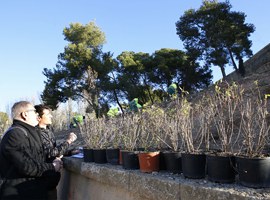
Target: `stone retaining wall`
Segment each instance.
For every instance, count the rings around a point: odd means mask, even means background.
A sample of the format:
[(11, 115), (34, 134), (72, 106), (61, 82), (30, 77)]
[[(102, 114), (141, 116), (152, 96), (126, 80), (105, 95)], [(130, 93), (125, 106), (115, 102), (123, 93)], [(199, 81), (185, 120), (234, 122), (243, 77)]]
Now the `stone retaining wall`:
[(82, 162), (82, 159), (74, 158), (64, 158), (64, 171), (63, 169), (61, 180), (58, 186), (58, 196), (60, 200), (85, 200), (83, 199), (92, 200), (202, 200), (255, 200), (270, 199), (270, 189), (252, 189), (241, 186), (237, 183), (231, 184), (221, 184), (209, 182), (207, 179), (196, 180), (186, 179), (181, 175), (176, 175), (165, 172), (151, 173), (153, 174), (142, 173), (138, 170), (124, 170), (121, 165), (99, 164)]
[[(245, 75), (246, 77), (251, 76), (254, 74), (256, 74), (264, 71), (268, 69), (269, 69), (270, 61), (270, 43), (267, 45), (262, 49), (245, 62), (244, 63), (246, 73)], [(240, 74), (234, 71), (226, 76), (225, 80), (230, 81), (238, 81), (244, 78), (240, 75)]]

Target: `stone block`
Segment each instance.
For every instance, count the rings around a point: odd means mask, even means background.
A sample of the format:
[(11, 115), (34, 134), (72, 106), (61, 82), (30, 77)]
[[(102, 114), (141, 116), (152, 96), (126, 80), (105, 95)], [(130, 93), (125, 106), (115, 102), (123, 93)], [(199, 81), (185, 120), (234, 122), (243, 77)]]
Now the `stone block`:
[(180, 183), (176, 181), (163, 178), (159, 177), (158, 175), (154, 175), (145, 173), (135, 172), (130, 172), (130, 181), (129, 192), (139, 194), (144, 199), (163, 200), (167, 200), (180, 199)]
[(120, 187), (126, 189), (128, 189), (129, 181), (129, 173), (120, 166), (111, 165), (107, 164), (103, 164), (87, 163), (83, 162), (81, 168), (81, 173), (82, 175), (99, 182), (108, 184), (114, 186)]

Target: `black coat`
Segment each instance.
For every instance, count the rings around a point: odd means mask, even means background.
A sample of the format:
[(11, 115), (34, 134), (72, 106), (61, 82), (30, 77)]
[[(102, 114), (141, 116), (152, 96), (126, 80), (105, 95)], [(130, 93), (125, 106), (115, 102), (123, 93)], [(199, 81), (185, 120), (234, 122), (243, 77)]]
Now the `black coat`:
[(70, 155), (69, 147), (69, 143), (66, 141), (63, 142), (59, 144), (57, 144), (52, 128), (48, 127), (45, 129), (38, 126), (37, 127), (37, 128), (40, 132), (42, 142), (45, 155), (47, 163), (48, 162), (52, 162), (55, 158), (60, 156), (63, 155)]
[(11, 127), (20, 126), (28, 133), (26, 135), (20, 128), (12, 128), (7, 131), (3, 137), (0, 146), (0, 170), (2, 178), (6, 179), (6, 181), (2, 187), (1, 195), (0, 199), (47, 199), (47, 193), (51, 188), (55, 188), (59, 180), (59, 173), (55, 172), (53, 164), (45, 162), (45, 157), (39, 133), (36, 130), (36, 128), (15, 119)]

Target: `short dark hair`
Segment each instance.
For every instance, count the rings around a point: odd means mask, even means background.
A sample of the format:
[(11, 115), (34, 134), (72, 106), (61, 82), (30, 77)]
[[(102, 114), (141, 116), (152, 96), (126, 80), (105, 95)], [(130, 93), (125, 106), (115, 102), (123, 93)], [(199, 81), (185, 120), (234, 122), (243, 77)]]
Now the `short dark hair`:
[(34, 108), (35, 108), (37, 113), (38, 113), (39, 117), (42, 117), (43, 113), (44, 115), (44, 110), (47, 109), (47, 110), (51, 110), (52, 109), (48, 106), (41, 104), (37, 105), (35, 105)]

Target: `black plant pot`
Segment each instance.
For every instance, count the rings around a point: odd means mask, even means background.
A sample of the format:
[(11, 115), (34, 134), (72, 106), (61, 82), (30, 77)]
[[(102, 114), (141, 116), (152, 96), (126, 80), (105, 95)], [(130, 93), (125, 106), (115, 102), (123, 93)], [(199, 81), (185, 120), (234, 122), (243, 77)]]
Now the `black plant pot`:
[(166, 170), (166, 165), (165, 161), (164, 152), (160, 152), (159, 157), (159, 169), (162, 170)]
[(205, 154), (195, 154), (187, 153), (183, 153), (181, 154), (182, 158), (182, 169), (184, 177), (194, 179), (200, 179), (205, 178), (206, 170), (206, 158)]
[(119, 149), (106, 149), (106, 152), (107, 162), (114, 165), (118, 165), (119, 163)]
[(176, 173), (182, 173), (182, 164), (181, 153), (179, 152), (163, 152), (166, 166), (166, 170), (169, 172)]
[(236, 157), (236, 162), (237, 168), (239, 175), (239, 182), (244, 186), (254, 188), (266, 188), (270, 187), (270, 157), (260, 158), (252, 158), (240, 157)]
[(91, 149), (83, 148), (84, 162), (94, 162), (93, 151), (93, 149)]
[(134, 152), (128, 151), (123, 151), (121, 152), (122, 154), (122, 165), (124, 169), (139, 169), (139, 163), (138, 154)]
[(100, 164), (102, 164), (107, 163), (106, 154), (106, 149), (94, 149), (93, 152), (94, 158), (94, 162)]
[(236, 169), (235, 162), (235, 157), (233, 156), (226, 156), (212, 155), (208, 155), (206, 156), (207, 162), (207, 170), (208, 180), (213, 181), (211, 182), (226, 183), (233, 183), (235, 180), (235, 167)]

